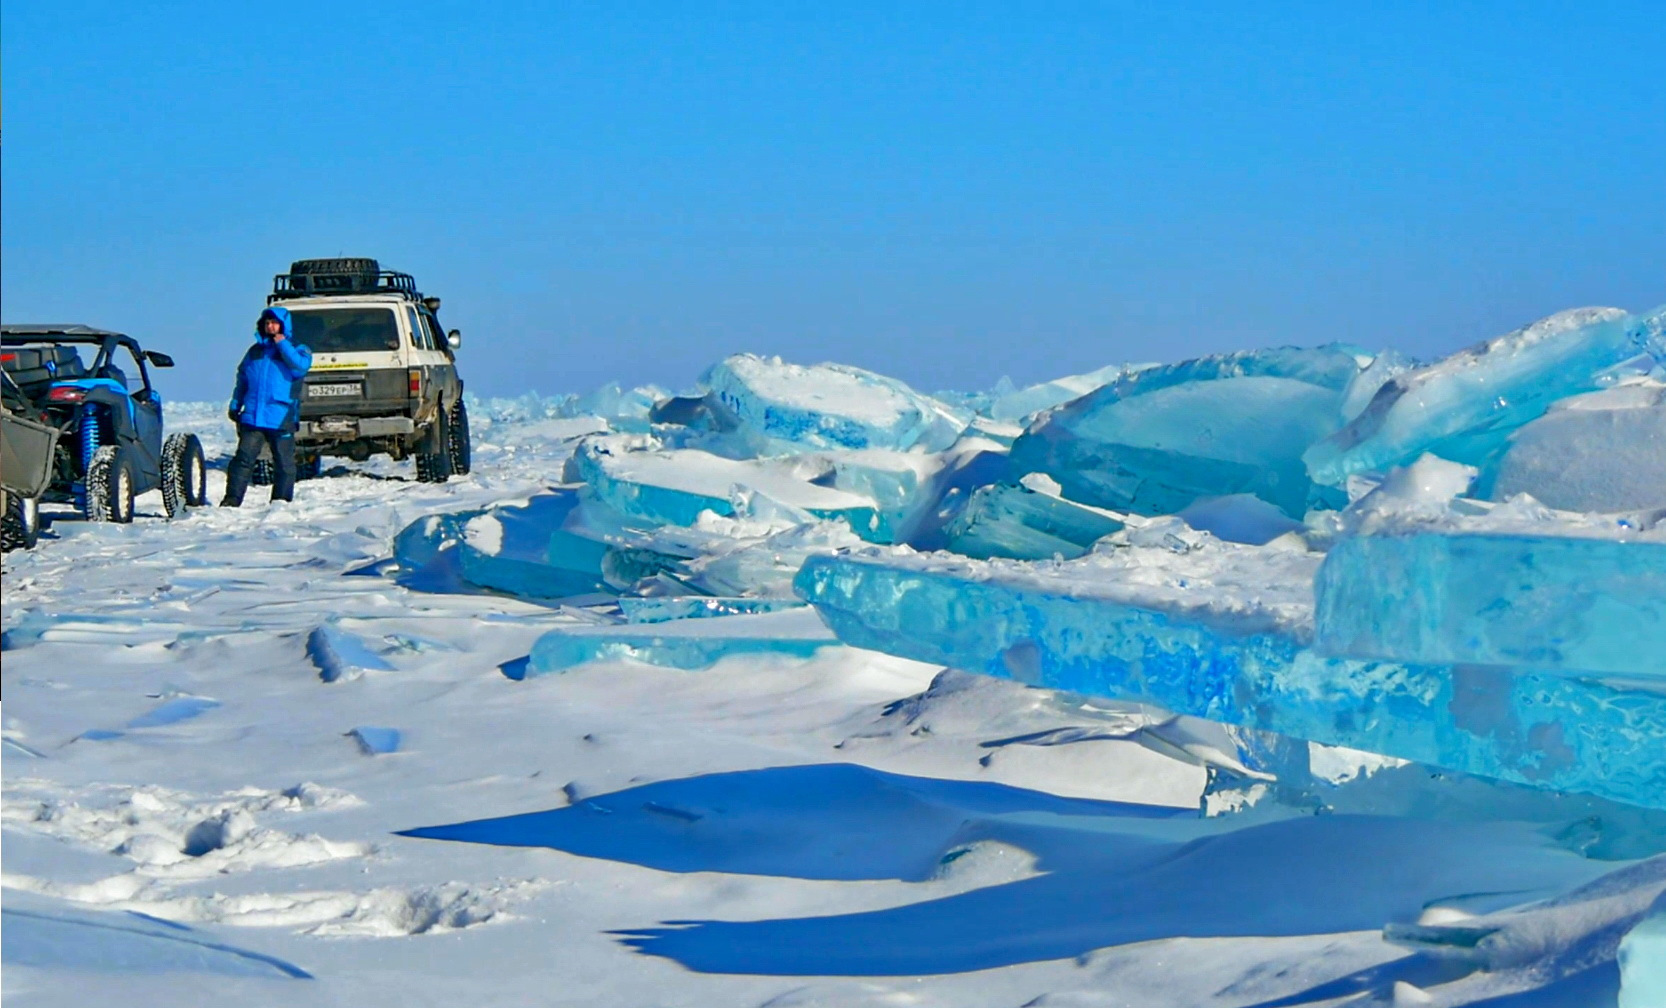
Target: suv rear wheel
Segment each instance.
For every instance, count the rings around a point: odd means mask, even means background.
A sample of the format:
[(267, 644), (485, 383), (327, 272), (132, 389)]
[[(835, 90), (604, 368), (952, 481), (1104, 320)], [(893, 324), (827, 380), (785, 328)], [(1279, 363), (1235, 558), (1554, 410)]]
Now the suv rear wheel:
[(123, 524), (130, 523), (134, 515), (134, 475), (132, 465), (126, 453), (117, 445), (106, 445), (97, 449), (87, 469), (86, 480), (87, 516), (90, 520)]
[(451, 433), (451, 425), (449, 421), (449, 411), (441, 410), (435, 418), (436, 429), (431, 440), (438, 445), (439, 450), (431, 453), (418, 453), (415, 458), (415, 465), (418, 482), (445, 483), (452, 474)]

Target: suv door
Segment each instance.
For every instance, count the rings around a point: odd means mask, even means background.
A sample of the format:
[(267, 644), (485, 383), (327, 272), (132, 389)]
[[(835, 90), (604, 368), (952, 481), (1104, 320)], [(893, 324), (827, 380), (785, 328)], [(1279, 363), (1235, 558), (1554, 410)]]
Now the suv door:
[(444, 399), (448, 402), (453, 402), (460, 398), (461, 390), (460, 380), (455, 368), (454, 355), (435, 316), (425, 309), (421, 309), (418, 313), (422, 323), (428, 334), (429, 341), (437, 352), (434, 368), (436, 381), (444, 391)]

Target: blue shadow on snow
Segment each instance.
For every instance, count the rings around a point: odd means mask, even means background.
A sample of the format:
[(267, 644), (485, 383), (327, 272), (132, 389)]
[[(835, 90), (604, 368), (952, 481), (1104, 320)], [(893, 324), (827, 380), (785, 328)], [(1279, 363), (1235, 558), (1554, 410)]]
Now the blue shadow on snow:
[(1150, 821), (1196, 817), (1195, 810), (1067, 798), (994, 783), (909, 777), (846, 763), (765, 768), (658, 782), (584, 800), (553, 810), (401, 831), (401, 836), (508, 846), (536, 846), (678, 872), (708, 871), (828, 880), (930, 880), (985, 841), (1028, 850), (1039, 874), (1006, 883), (999, 864), (985, 888), (874, 911), (829, 916), (740, 922), (696, 920), (618, 932), (625, 944), (700, 972), (787, 975), (906, 975), (950, 973), (1077, 956), (1099, 948), (1173, 937), (1305, 935), (1379, 929), (1388, 921), (1415, 919), (1427, 901), (1456, 893), (1494, 892), (1507, 906), (1585, 879), (1589, 870), (1568, 867), (1579, 859), (1528, 844), (1506, 850), (1480, 826), (1343, 815), (1281, 820), (1222, 833), (1199, 824), (1197, 839), (1171, 839), (1184, 830)]

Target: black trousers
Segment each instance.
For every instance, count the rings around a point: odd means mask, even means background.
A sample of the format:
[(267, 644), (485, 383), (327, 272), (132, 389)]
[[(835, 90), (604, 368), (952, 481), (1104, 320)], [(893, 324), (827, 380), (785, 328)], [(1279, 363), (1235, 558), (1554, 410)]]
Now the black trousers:
[(275, 471), (271, 500), (292, 501), (297, 474), (293, 431), (261, 428), (238, 424), (238, 441), (236, 451), (228, 467), (228, 476), (225, 496), (222, 502), (224, 506), (240, 506), (249, 485), (262, 443), (270, 446)]

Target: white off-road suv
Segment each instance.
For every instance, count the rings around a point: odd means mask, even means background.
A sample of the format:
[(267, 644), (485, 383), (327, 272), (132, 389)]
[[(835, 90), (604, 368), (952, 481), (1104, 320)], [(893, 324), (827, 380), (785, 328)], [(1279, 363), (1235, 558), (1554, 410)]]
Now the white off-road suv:
[(438, 298), (424, 297), (409, 274), (381, 270), (374, 258), (296, 260), (287, 273), (277, 275), (267, 304), (284, 306), (292, 315), (294, 338), (311, 349), (314, 363), (306, 377), (296, 440), (298, 468), (302, 478), (316, 477), (326, 454), (362, 461), (374, 454), (386, 454), (397, 460), (413, 456), (419, 481), (443, 482), (452, 475), (470, 472), (471, 456), (468, 419), (455, 357), (461, 334), (442, 330), (437, 319)]

